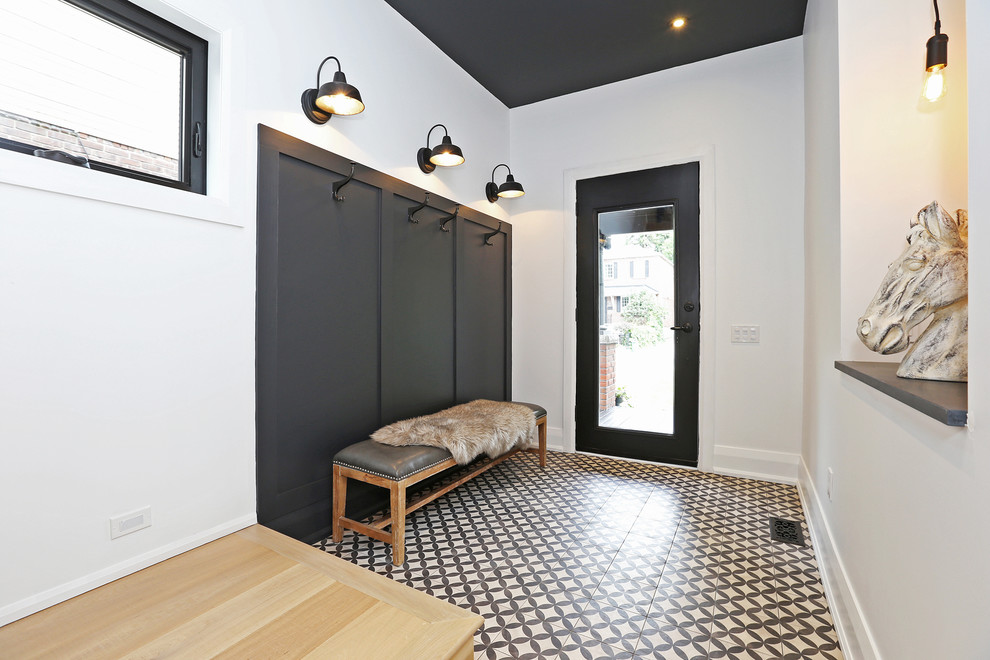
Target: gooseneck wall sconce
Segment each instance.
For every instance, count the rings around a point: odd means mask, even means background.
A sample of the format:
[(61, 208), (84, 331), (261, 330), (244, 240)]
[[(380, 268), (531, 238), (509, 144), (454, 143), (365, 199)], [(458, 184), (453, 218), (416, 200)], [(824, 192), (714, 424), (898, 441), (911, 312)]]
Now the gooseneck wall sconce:
[(935, 15), (934, 29), (935, 33), (926, 43), (926, 70), (923, 88), (923, 97), (930, 102), (934, 102), (940, 99), (945, 95), (946, 87), (944, 76), (944, 70), (947, 65), (947, 52), (948, 36), (940, 32), (941, 25), (937, 0), (933, 0)]
[[(432, 173), (437, 166), (450, 167), (460, 165), (465, 161), (462, 151), (458, 146), (453, 144), (445, 126), (441, 124), (435, 124), (428, 133), (427, 146), (418, 150), (417, 155), (417, 162), (420, 169), (425, 173)], [(440, 144), (430, 150), (429, 146), (430, 134), (438, 127), (443, 128), (445, 133)]]
[[(496, 166), (492, 171), (491, 181), (486, 184), (485, 190), (488, 201), (494, 203), (500, 198), (512, 198), (524, 196), (525, 192), (522, 185), (515, 180), (508, 165), (503, 163)], [(494, 180), (495, 172), (499, 167), (506, 167), (508, 173), (505, 181), (502, 185), (497, 185)]]
[[(340, 62), (336, 57), (330, 56), (323, 60), (318, 68), (316, 88), (308, 89), (303, 92), (301, 102), (304, 113), (311, 121), (317, 124), (324, 124), (334, 115), (353, 115), (362, 112), (365, 108), (359, 91), (354, 86), (347, 83), (345, 74), (342, 72)], [(330, 60), (334, 60), (337, 64), (338, 70), (334, 75), (333, 81), (320, 85), (320, 76), (323, 66)]]

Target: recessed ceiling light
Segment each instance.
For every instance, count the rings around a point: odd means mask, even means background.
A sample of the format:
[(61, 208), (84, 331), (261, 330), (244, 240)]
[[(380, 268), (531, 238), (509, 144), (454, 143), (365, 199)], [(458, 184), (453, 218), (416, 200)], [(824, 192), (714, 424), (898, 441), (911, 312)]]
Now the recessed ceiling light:
[(677, 17), (671, 22), (671, 26), (676, 29), (683, 28), (686, 23), (686, 19), (682, 17)]

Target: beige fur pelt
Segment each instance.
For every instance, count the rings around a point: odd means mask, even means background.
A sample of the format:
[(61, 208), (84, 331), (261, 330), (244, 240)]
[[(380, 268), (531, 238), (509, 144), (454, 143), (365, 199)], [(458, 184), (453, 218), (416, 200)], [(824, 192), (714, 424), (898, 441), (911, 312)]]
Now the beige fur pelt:
[(535, 416), (530, 408), (518, 404), (485, 400), (477, 400), (433, 414), (400, 421), (384, 427), (372, 434), (371, 439), (391, 446), (426, 445), (448, 449), (459, 465), (466, 465), (483, 452), (492, 458), (502, 455), (517, 445), (528, 446), (535, 436)]

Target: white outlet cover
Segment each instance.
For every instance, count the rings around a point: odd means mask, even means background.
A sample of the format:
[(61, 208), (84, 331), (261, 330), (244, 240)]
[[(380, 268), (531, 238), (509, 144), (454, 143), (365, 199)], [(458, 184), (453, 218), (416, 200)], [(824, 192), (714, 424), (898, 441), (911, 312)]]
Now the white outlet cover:
[(115, 539), (151, 526), (152, 522), (151, 517), (151, 507), (147, 506), (124, 514), (117, 515), (110, 518), (110, 538)]

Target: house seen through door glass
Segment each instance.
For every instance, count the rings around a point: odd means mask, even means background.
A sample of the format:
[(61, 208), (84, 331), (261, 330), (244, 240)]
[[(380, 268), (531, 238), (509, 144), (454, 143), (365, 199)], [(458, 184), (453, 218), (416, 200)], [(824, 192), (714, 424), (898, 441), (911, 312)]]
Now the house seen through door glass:
[(669, 328), (674, 318), (675, 292), (674, 261), (674, 205), (598, 213), (600, 252), (599, 269), (599, 425), (607, 428), (668, 434), (674, 432), (674, 336)]

